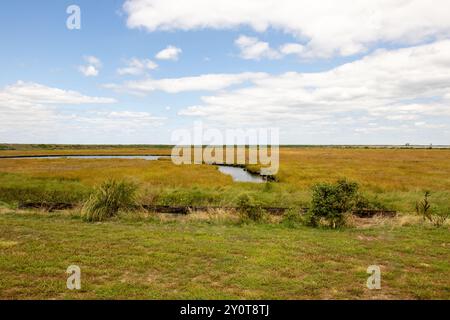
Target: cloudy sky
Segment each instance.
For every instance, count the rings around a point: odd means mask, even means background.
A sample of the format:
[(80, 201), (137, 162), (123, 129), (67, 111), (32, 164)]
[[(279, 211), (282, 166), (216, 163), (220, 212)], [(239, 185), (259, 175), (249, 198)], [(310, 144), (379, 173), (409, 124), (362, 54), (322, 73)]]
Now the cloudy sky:
[[(200, 120), (207, 126), (221, 129), (279, 127), (281, 142), (287, 144), (450, 144), (450, 2), (446, 0), (264, 0), (132, 0), (88, 1), (14, 0), (0, 3), (0, 143), (171, 143), (171, 133), (176, 129), (192, 127), (194, 122)], [(81, 30), (67, 29), (67, 7), (74, 4), (81, 8)]]

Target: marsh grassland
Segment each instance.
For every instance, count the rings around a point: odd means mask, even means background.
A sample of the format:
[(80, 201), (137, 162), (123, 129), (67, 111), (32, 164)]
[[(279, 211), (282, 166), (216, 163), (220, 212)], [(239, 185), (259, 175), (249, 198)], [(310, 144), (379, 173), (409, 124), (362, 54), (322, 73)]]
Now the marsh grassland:
[[(445, 213), (450, 207), (450, 150), (347, 148), (322, 148), (293, 147), (280, 149), (280, 167), (276, 182), (263, 184), (237, 183), (211, 165), (175, 165), (169, 160), (152, 161), (121, 159), (0, 159), (0, 299), (103, 299), (108, 298), (149, 299), (241, 299), (450, 299), (450, 230), (448, 222), (438, 228), (425, 221), (415, 213), (416, 204), (428, 190), (431, 195), (429, 199), (434, 209)], [(89, 224), (81, 219), (80, 208), (57, 212), (18, 209), (18, 204), (26, 202), (60, 202), (81, 205), (98, 185), (111, 178), (130, 181), (138, 185), (138, 203), (163, 205), (236, 206), (243, 194), (263, 205), (293, 208), (308, 206), (311, 200), (311, 187), (315, 184), (345, 178), (358, 183), (362, 192), (370, 201), (399, 212), (396, 218), (353, 219), (348, 227), (338, 229), (314, 228), (279, 217), (259, 222), (242, 222), (236, 213), (224, 210), (196, 213), (181, 217), (150, 212), (123, 212), (106, 222)], [(140, 154), (169, 155), (171, 148), (146, 146), (1, 146), (0, 157), (48, 155), (136, 155)], [(82, 268), (82, 290), (73, 292), (66, 289), (66, 267), (75, 264)], [(366, 268), (371, 265), (380, 265), (382, 272), (382, 290), (368, 290)]]

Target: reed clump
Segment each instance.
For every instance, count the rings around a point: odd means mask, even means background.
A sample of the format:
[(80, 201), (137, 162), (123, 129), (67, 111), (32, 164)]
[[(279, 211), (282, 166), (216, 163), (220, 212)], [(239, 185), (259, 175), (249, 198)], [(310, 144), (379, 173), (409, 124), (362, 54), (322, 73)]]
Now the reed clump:
[(82, 207), (81, 215), (84, 221), (91, 222), (97, 222), (104, 221), (117, 215), (121, 209), (129, 211), (137, 208), (137, 190), (138, 188), (136, 184), (122, 180), (122, 181), (112, 179), (106, 181), (94, 190)]

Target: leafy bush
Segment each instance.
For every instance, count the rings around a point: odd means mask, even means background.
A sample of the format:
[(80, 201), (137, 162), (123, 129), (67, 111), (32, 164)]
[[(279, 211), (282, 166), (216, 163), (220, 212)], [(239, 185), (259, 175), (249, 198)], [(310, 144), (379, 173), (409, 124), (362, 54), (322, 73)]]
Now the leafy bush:
[(432, 206), (429, 199), (432, 193), (426, 190), (424, 197), (422, 201), (416, 203), (416, 213), (422, 216), (424, 221), (430, 221), (434, 226), (439, 227), (443, 225), (450, 216), (450, 208), (442, 209), (438, 210), (438, 209)]
[(105, 182), (93, 192), (82, 208), (82, 216), (83, 220), (91, 222), (99, 221), (103, 221), (109, 218), (116, 216), (120, 210), (128, 210), (135, 209), (137, 205), (136, 202), (136, 198), (137, 186), (133, 183), (123, 181), (109, 180)]
[(249, 221), (258, 222), (264, 220), (265, 214), (261, 204), (256, 201), (247, 194), (244, 194), (239, 197), (238, 202), (238, 210), (241, 215), (241, 219), (245, 222), (251, 220)]
[(345, 214), (351, 211), (355, 206), (358, 194), (359, 187), (357, 183), (344, 180), (340, 180), (335, 184), (322, 183), (315, 185), (312, 189), (312, 200), (311, 207), (309, 212), (311, 225), (316, 226), (320, 223), (320, 220), (324, 219), (332, 228), (336, 228), (345, 225)]

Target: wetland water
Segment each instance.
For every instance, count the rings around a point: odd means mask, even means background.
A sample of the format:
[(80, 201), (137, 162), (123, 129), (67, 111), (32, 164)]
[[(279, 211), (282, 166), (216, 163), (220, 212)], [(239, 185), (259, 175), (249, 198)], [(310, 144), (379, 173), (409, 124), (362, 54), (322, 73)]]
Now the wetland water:
[[(26, 157), (21, 157), (5, 158), (8, 159), (22, 160), (31, 159), (92, 159), (139, 159), (151, 161), (156, 161), (162, 159), (170, 159), (170, 156), (141, 155), (127, 156), (94, 155), (69, 155), (65, 156), (48, 156)], [(250, 173), (243, 168), (230, 166), (218, 165), (218, 168), (221, 173), (231, 176), (235, 182), (263, 183), (266, 181), (259, 175)]]
[(260, 183), (264, 183), (265, 181), (262, 176), (255, 174), (250, 173), (244, 169), (239, 167), (223, 166), (218, 166), (219, 171), (224, 174), (232, 176), (233, 180), (236, 182), (243, 182)]

